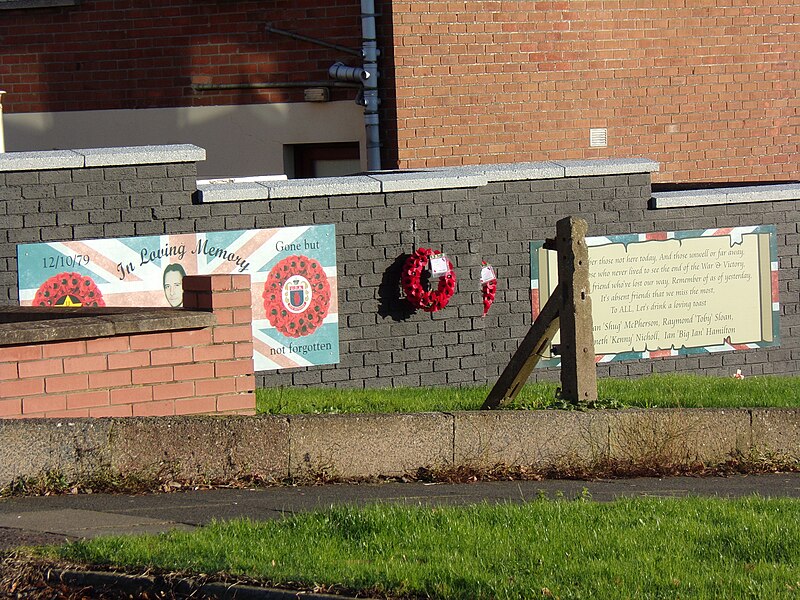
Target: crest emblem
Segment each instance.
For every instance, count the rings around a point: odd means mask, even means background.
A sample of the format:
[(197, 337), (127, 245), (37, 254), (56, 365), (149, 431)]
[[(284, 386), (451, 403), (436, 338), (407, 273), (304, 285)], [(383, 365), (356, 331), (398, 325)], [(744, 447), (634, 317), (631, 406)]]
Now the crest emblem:
[(289, 311), (296, 314), (304, 312), (312, 302), (312, 290), (309, 281), (304, 277), (300, 275), (293, 275), (284, 283), (282, 291), (282, 298), (284, 307)]
[(292, 307), (296, 308), (302, 306), (304, 303), (305, 289), (302, 285), (290, 287), (289, 292), (289, 303)]

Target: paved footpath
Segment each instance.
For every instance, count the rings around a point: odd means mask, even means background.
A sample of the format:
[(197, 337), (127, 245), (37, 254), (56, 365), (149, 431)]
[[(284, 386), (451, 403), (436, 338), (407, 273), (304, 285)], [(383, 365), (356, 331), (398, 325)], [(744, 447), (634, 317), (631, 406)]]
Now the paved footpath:
[(800, 498), (800, 473), (722, 477), (696, 477), (641, 478), (583, 481), (563, 480), (484, 482), (460, 484), (388, 483), (379, 484), (302, 486), (249, 489), (216, 489), (139, 495), (135, 496), (100, 494), (13, 498), (0, 499), (0, 551), (21, 544), (58, 543), (62, 541), (114, 534), (156, 533), (176, 529), (190, 530), (214, 519), (221, 520), (243, 517), (259, 520), (274, 519), (300, 512), (329, 507), (333, 505), (384, 502), (433, 505), (461, 505), (474, 503), (523, 502), (541, 497), (569, 499), (587, 495), (597, 502), (636, 496), (681, 497), (693, 495), (731, 498), (749, 495)]

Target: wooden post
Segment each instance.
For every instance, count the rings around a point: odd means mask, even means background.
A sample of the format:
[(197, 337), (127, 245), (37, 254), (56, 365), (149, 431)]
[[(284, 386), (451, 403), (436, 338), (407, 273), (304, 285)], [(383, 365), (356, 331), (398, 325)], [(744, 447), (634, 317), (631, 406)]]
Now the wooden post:
[(494, 409), (514, 399), (553, 338), (557, 330), (561, 329), (561, 397), (577, 406), (597, 399), (596, 376), (593, 329), (589, 291), (588, 249), (585, 240), (588, 227), (584, 220), (570, 217), (557, 221), (556, 240), (546, 240), (545, 248), (557, 250), (559, 283), (484, 402), (482, 409)]
[(574, 404), (582, 404), (597, 400), (597, 389), (591, 301), (589, 293), (589, 269), (588, 250), (585, 239), (588, 228), (587, 223), (581, 219), (570, 217), (557, 222), (556, 248), (558, 256), (558, 273), (561, 296), (560, 326), (561, 332), (561, 397)]

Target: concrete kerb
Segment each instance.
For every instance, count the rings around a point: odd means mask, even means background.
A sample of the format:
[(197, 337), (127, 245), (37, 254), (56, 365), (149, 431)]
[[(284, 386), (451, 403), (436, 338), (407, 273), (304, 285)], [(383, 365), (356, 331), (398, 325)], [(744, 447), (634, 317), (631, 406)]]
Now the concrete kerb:
[(20, 477), (33, 477), (46, 473), (58, 472), (69, 476), (80, 477), (100, 470), (110, 462), (110, 450), (109, 437), (111, 422), (103, 419), (90, 420), (30, 419), (0, 419), (0, 486), (5, 485)]
[(290, 475), (301, 479), (354, 478), (384, 476), (398, 476), (413, 472), (422, 467), (441, 468), (451, 466), (453, 459), (453, 416), (445, 413), (417, 413), (409, 414), (308, 415), (290, 417)]
[(572, 411), (480, 411), (455, 413), (454, 464), (478, 468), (491, 468), (497, 465), (520, 466), (534, 466), (543, 470), (560, 470), (568, 468), (588, 468), (607, 459), (609, 452), (609, 416), (604, 410), (593, 413)]
[(131, 597), (144, 597), (148, 595), (157, 595), (161, 592), (170, 592), (188, 597), (247, 600), (294, 600), (301, 598), (308, 600), (348, 600), (348, 596), (326, 594), (302, 591), (258, 587), (249, 585), (217, 582), (201, 582), (186, 578), (168, 578), (151, 575), (130, 575), (121, 573), (51, 569), (44, 574), (45, 581), (51, 585), (64, 584), (74, 588), (89, 588), (100, 593), (112, 591), (116, 594), (123, 593)]
[(750, 411), (743, 409), (636, 409), (608, 413), (609, 423), (609, 459), (616, 464), (661, 467), (720, 464), (733, 457), (750, 455), (751, 435), (750, 427)]
[(750, 447), (752, 452), (757, 456), (780, 461), (800, 461), (800, 409), (754, 409), (750, 411), (751, 421), (751, 434)]
[(234, 416), (194, 416), (190, 417), (157, 417), (113, 419), (109, 440), (110, 469), (122, 473), (143, 473), (155, 476), (168, 476), (178, 480), (213, 481), (232, 480), (241, 476), (254, 476), (266, 480), (283, 480), (289, 476), (289, 440), (288, 419), (277, 416), (252, 417)]
[(76, 478), (97, 476), (106, 472), (167, 477), (197, 481), (217, 481), (254, 476), (266, 481), (352, 479), (413, 474), (420, 469), (522, 467), (546, 471), (578, 470), (585, 472), (610, 463), (647, 468), (706, 465), (715, 466), (737, 457), (800, 463), (800, 409), (628, 409), (616, 411), (485, 411), (442, 413), (274, 416), (199, 416), (99, 419), (34, 419), (0, 420), (0, 487), (22, 478), (32, 478), (53, 472)]

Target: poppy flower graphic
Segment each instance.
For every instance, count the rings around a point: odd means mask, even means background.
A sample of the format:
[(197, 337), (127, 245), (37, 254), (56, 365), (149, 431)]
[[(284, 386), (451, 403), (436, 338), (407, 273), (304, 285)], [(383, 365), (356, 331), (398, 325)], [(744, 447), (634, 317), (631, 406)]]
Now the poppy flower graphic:
[(48, 279), (40, 286), (35, 295), (33, 302), (33, 306), (81, 306), (104, 307), (105, 303), (101, 292), (95, 283), (90, 277), (74, 272), (62, 272)]
[(278, 262), (271, 270), (264, 285), (263, 298), (267, 318), (271, 325), (285, 336), (296, 338), (310, 335), (321, 325), (329, 310), (331, 298), (330, 284), (319, 261), (303, 255), (291, 255)]

